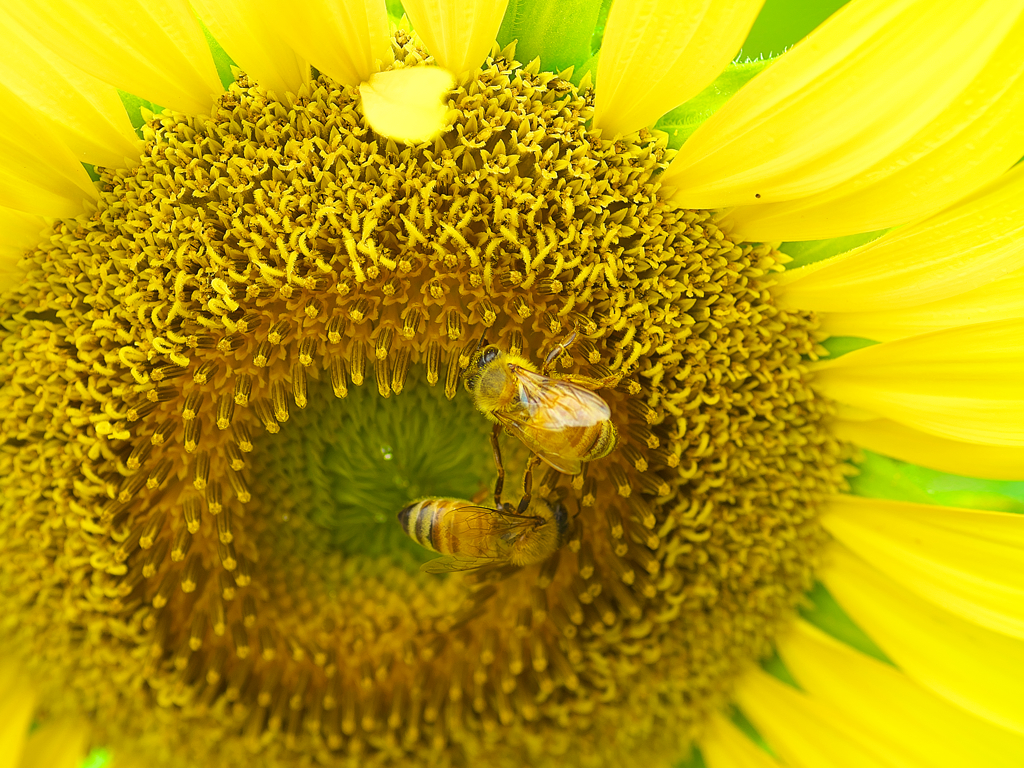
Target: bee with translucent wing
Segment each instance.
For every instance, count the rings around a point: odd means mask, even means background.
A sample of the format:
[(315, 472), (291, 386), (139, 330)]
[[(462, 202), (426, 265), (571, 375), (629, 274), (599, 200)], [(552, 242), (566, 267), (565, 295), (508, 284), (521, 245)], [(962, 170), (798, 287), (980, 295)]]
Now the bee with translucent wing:
[(538, 499), (528, 506), (529, 514), (518, 514), (507, 504), (502, 504), (496, 509), (481, 506), (471, 501), (449, 498), (427, 498), (409, 504), (398, 513), (398, 519), (405, 533), (418, 544), (443, 556), (422, 565), (421, 570), (431, 573), (439, 573), (471, 570), (490, 565), (505, 565), (524, 566), (540, 562), (551, 556), (565, 543), (568, 527), (567, 513), (558, 501), (551, 503)]
[(573, 345), (577, 335), (574, 331), (549, 353), (540, 371), (526, 358), (506, 352), (493, 345), (478, 349), (471, 358), (464, 382), (477, 408), (495, 423), (490, 438), (498, 475), (495, 487), (495, 505), (500, 508), (504, 476), (504, 469), (498, 444), (498, 435), (501, 428), (522, 441), (533, 453), (524, 474), (524, 496), (519, 508), (529, 505), (532, 487), (532, 471), (538, 460), (565, 474), (576, 475), (582, 470), (582, 464), (609, 455), (617, 441), (617, 431), (610, 419), (610, 410), (605, 400), (591, 391), (617, 383), (618, 377), (599, 379), (576, 375), (550, 376), (550, 368)]

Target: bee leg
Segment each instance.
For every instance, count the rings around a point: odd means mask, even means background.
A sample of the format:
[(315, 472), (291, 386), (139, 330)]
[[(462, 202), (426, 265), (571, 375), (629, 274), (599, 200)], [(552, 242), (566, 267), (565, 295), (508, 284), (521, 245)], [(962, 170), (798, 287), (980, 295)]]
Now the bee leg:
[(490, 435), (490, 441), (496, 468), (497, 476), (494, 491), (495, 509), (499, 510), (503, 508), (501, 499), (505, 474), (498, 439), (500, 426), (495, 424)]
[(599, 379), (579, 374), (565, 374), (558, 377), (560, 381), (566, 381), (592, 391), (617, 386), (623, 375), (610, 375)]
[(575, 342), (577, 338), (577, 333), (575, 330), (570, 333), (550, 351), (546, 357), (541, 370), (541, 375), (549, 375), (551, 367), (562, 355), (566, 353)]
[(529, 507), (532, 496), (533, 474), (534, 467), (539, 463), (539, 459), (536, 454), (531, 454), (524, 472), (523, 481), (523, 495), (517, 508), (517, 514), (523, 515)]

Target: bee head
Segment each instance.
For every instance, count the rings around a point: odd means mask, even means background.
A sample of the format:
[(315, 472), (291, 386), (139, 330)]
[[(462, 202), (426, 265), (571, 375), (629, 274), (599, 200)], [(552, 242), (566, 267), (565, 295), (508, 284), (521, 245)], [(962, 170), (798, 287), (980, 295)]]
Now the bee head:
[(464, 379), (464, 385), (467, 391), (474, 393), (478, 390), (482, 373), (496, 360), (501, 356), (501, 351), (497, 346), (491, 345), (481, 348), (480, 345), (471, 357)]

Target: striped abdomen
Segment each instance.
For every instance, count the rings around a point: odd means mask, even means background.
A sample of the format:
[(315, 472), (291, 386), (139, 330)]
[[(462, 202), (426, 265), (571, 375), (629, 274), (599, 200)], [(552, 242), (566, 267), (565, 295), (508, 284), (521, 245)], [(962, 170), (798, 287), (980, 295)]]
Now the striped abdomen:
[(500, 558), (506, 555), (508, 547), (500, 539), (495, 528), (496, 512), (469, 501), (449, 498), (427, 498), (408, 505), (398, 513), (398, 519), (405, 533), (413, 540), (422, 546), (443, 555), (482, 558)]
[(582, 463), (605, 457), (615, 447), (618, 432), (611, 420), (609, 405), (597, 394), (569, 381), (551, 378), (519, 367), (513, 367), (518, 383), (518, 391), (515, 400), (493, 414), (509, 433), (519, 438), (540, 458), (558, 471), (568, 474), (577, 474), (582, 470)]
[(577, 448), (584, 449), (580, 459), (587, 462), (607, 456), (615, 446), (617, 441), (617, 429), (610, 420), (605, 420), (596, 425), (585, 429), (585, 434), (581, 435)]

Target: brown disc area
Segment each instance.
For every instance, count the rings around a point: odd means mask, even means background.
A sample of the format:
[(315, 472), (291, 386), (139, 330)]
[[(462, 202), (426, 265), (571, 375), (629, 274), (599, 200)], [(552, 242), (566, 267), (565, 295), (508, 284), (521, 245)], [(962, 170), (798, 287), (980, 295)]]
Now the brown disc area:
[[(158, 117), (148, 128), (145, 153), (137, 168), (101, 171), (103, 194), (97, 211), (59, 223), (28, 261), (29, 276), (5, 297), (0, 389), (0, 601), (6, 629), (43, 685), (50, 711), (90, 713), (100, 742), (152, 765), (357, 765), (647, 766), (680, 757), (743, 666), (763, 656), (813, 578), (825, 536), (815, 518), (818, 499), (842, 487), (847, 450), (827, 432), (830, 406), (811, 390), (803, 361), (817, 349), (814, 317), (775, 308), (767, 289), (781, 259), (770, 247), (735, 243), (707, 211), (682, 210), (657, 199), (657, 176), (668, 160), (663, 137), (645, 131), (611, 143), (588, 129), (591, 93), (501, 55), (451, 94), (454, 124), (432, 144), (402, 147), (366, 128), (354, 92), (321, 76), (289, 104), (275, 101), (243, 79), (221, 98), (210, 117)], [(459, 377), (480, 337), (536, 360), (573, 329), (581, 336), (563, 370), (623, 379), (606, 397), (621, 438), (616, 450), (573, 479), (548, 472), (539, 492), (562, 498), (575, 520), (569, 544), (541, 565), (445, 577), (421, 573), (402, 556), (322, 545), (314, 515), (325, 512), (295, 446), (370, 387), (381, 415), (427, 389), (476, 419)], [(404, 40), (397, 67), (418, 65), (422, 57)], [(494, 475), (485, 452), (480, 487)]]

